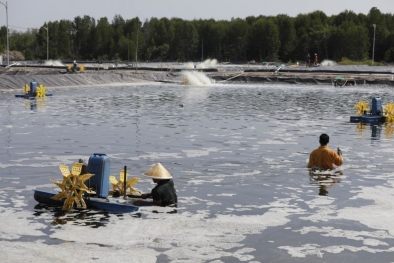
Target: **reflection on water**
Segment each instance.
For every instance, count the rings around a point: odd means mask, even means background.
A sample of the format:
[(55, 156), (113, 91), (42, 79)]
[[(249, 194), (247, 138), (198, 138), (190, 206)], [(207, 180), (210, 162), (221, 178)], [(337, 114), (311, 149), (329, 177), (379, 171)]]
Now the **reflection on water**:
[(340, 177), (340, 176), (344, 174), (342, 170), (333, 170), (329, 171), (311, 171), (309, 172), (310, 180), (310, 184), (318, 187), (318, 195), (325, 196), (329, 195), (328, 194), (328, 189), (341, 182)]
[[(70, 257), (69, 251), (76, 251), (80, 261), (92, 261), (83, 251), (92, 249), (88, 244), (98, 244), (94, 249), (95, 257), (105, 260), (111, 251), (105, 247), (117, 247), (116, 254), (110, 254), (112, 259), (120, 261), (124, 250), (125, 261), (132, 254), (142, 259), (152, 256), (145, 262), (168, 261), (209, 262), (213, 261), (234, 262), (391, 262), (394, 243), (394, 231), (392, 225), (394, 190), (393, 174), (394, 144), (391, 124), (369, 125), (349, 123), (349, 117), (354, 111), (354, 104), (361, 100), (368, 101), (378, 94), (383, 100), (394, 96), (394, 90), (390, 88), (361, 86), (338, 89), (328, 86), (214, 84), (199, 87), (168, 84), (146, 84), (123, 86), (75, 87), (56, 89), (53, 96), (40, 106), (36, 103), (26, 105), (24, 100), (11, 100), (8, 94), (0, 94), (0, 140), (5, 144), (0, 150), (0, 223), (0, 245), (7, 243), (7, 256), (34, 253), (50, 250), (54, 240), (68, 240), (69, 250), (58, 246), (52, 255)], [(33, 198), (33, 189), (57, 189), (49, 180), (59, 178), (58, 164), (71, 164), (81, 158), (87, 160), (92, 153), (107, 153), (111, 160), (111, 174), (117, 174), (127, 164), (130, 176), (142, 178), (135, 187), (140, 190), (153, 189), (152, 181), (142, 175), (153, 163), (161, 162), (173, 176), (179, 199), (177, 213), (171, 214), (172, 210), (144, 207), (138, 215), (118, 215), (85, 210), (65, 213), (52, 208), (39, 207)], [(306, 167), (310, 152), (316, 148), (317, 138), (321, 133), (329, 133), (331, 149), (339, 147), (344, 153), (343, 175), (310, 176)], [(29, 246), (24, 246), (23, 240), (29, 240)], [(18, 258), (10, 262), (27, 261)]]
[(44, 108), (46, 105), (46, 98), (42, 97), (38, 98), (32, 98), (24, 99), (25, 104), (26, 108), (31, 110), (32, 111), (36, 111), (37, 109)]
[(357, 123), (356, 130), (357, 130), (359, 134), (361, 134), (368, 130), (370, 130), (371, 138), (371, 140), (380, 140), (381, 138), (382, 129), (384, 128), (385, 130), (385, 134), (386, 138), (390, 138), (394, 131), (393, 124), (391, 123), (363, 123), (359, 122), (361, 123)]

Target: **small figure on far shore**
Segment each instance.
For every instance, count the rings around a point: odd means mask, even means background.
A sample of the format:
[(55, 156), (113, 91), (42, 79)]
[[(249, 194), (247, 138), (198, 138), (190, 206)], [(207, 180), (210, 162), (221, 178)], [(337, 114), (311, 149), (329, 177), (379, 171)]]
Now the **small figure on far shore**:
[(314, 60), (314, 65), (317, 66), (318, 66), (319, 62), (318, 61), (318, 57), (317, 53), (313, 54), (315, 55)]
[(310, 55), (309, 52), (306, 56), (306, 67), (310, 67)]
[(73, 71), (76, 71), (77, 69), (77, 64), (75, 60), (73, 62), (73, 68), (72, 66)]

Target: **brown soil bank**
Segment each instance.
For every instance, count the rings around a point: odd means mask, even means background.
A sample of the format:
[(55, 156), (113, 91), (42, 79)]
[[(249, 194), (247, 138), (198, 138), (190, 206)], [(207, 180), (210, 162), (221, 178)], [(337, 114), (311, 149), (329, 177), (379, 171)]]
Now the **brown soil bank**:
[[(66, 73), (64, 67), (60, 68), (54, 67), (12, 67), (7, 69), (0, 67), (0, 90), (10, 90), (21, 89), (27, 83), (35, 81), (47, 87), (76, 86), (85, 85), (101, 85), (117, 83), (160, 82), (165, 82), (182, 83), (183, 77), (182, 72), (186, 69), (162, 68), (150, 68), (146, 67), (137, 69), (120, 68), (108, 70), (94, 70), (88, 69), (82, 73)], [(350, 69), (340, 71), (331, 69), (329, 70), (322, 68), (299, 68), (295, 69), (289, 68), (278, 69), (274, 67), (269, 67), (253, 69), (240, 67), (218, 67), (213, 69), (204, 69), (205, 74), (218, 82), (257, 83), (277, 83), (300, 84), (315, 84), (334, 85), (334, 79), (339, 76), (354, 80), (353, 84), (360, 85), (387, 85), (394, 86), (394, 74), (391, 69), (384, 71), (358, 71)]]

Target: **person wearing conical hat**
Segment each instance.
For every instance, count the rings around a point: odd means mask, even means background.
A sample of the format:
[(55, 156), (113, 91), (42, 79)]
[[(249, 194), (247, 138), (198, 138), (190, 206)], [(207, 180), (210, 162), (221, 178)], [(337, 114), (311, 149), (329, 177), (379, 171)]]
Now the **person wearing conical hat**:
[(167, 171), (161, 163), (157, 163), (147, 170), (144, 175), (153, 179), (153, 182), (157, 184), (151, 191), (150, 193), (145, 193), (141, 195), (142, 199), (152, 198), (152, 201), (138, 200), (134, 201), (133, 205), (144, 206), (152, 205), (161, 206), (168, 206), (177, 204), (177, 195), (174, 187), (174, 183), (172, 179), (172, 175)]

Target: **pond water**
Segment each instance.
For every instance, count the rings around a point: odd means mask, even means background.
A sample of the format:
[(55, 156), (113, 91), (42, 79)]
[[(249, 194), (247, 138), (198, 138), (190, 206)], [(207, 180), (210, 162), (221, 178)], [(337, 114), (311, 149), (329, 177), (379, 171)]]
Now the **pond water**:
[[(350, 115), (355, 115), (355, 104), (362, 100), (371, 104), (372, 96), (382, 97), (383, 104), (394, 101), (394, 90), (388, 87), (364, 86), (337, 88), (332, 86), (215, 84), (204, 86), (150, 84), (55, 88), (49, 90), (54, 96), (41, 99), (27, 100), (14, 98), (14, 93), (0, 93), (0, 135), (3, 146), (0, 151), (0, 246), (5, 262), (56, 262), (204, 262), (393, 262), (394, 242), (394, 227), (392, 220), (394, 213), (393, 128), (390, 124), (364, 125), (349, 122)], [(153, 164), (161, 162), (174, 177), (179, 202), (178, 209), (145, 207), (137, 214), (115, 214), (84, 210), (65, 213), (56, 209), (37, 205), (33, 197), (33, 189), (53, 190), (57, 188), (48, 179), (62, 179), (58, 164), (70, 165), (81, 158), (87, 161), (90, 155), (98, 152), (107, 154), (111, 160), (111, 174), (117, 175), (126, 164), (131, 175), (142, 178), (135, 187), (146, 193), (154, 186), (151, 180), (141, 175)], [(318, 147), (318, 138), (321, 133), (330, 134), (330, 148), (341, 147), (344, 158), (341, 174), (310, 176), (306, 167), (310, 152)]]

